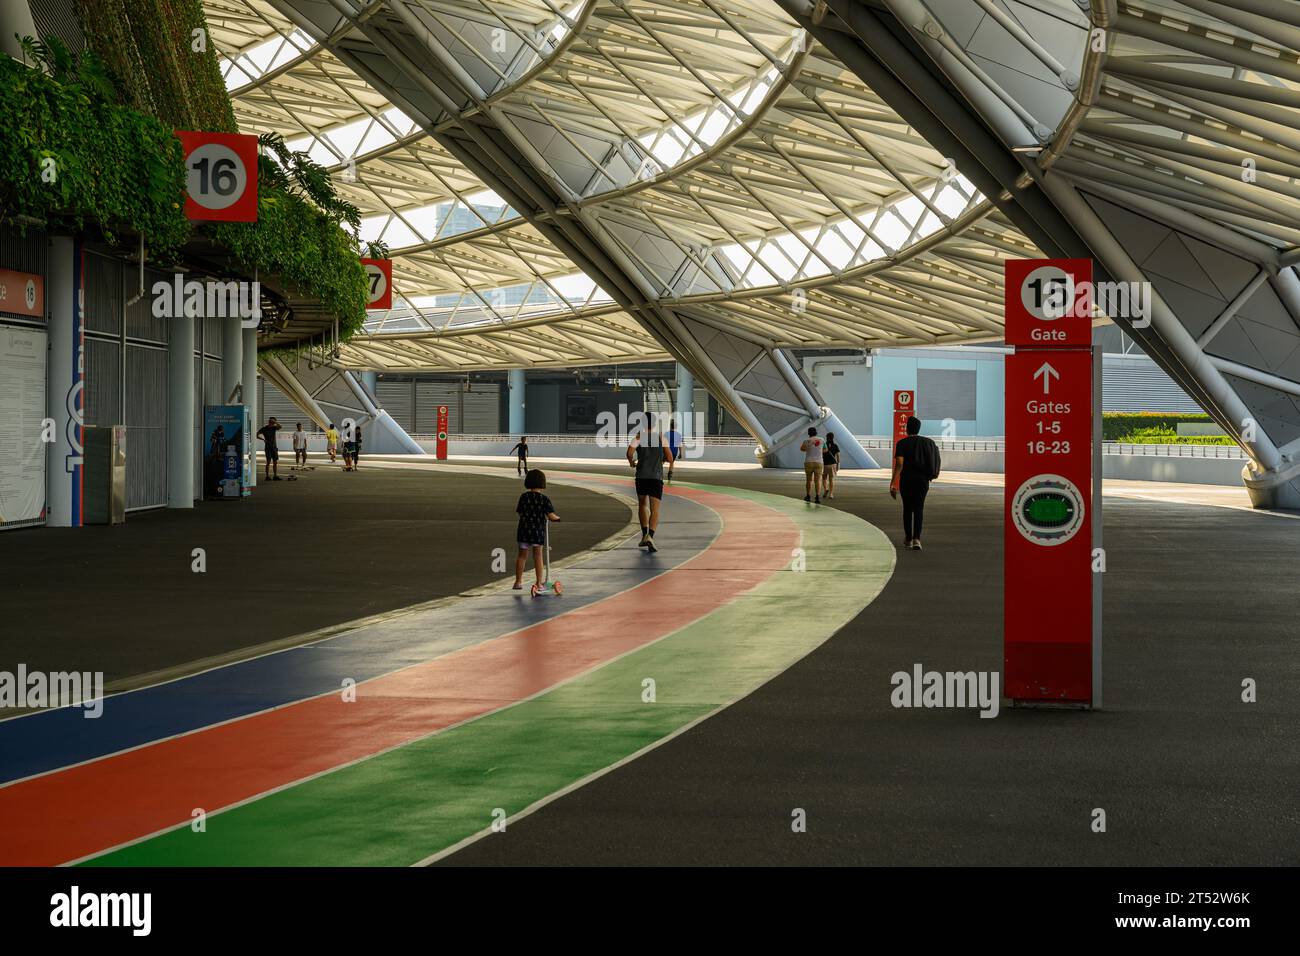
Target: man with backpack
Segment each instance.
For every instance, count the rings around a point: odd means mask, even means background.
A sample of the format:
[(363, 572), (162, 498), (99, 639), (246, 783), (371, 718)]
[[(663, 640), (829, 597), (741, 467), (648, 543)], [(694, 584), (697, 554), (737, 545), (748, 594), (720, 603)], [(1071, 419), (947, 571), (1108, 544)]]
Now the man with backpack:
[(938, 478), (941, 464), (939, 449), (933, 440), (919, 434), (922, 422), (917, 417), (909, 417), (907, 423), (907, 436), (897, 442), (894, 453), (893, 474), (890, 490), (891, 497), (902, 496), (905, 540), (904, 549), (922, 550), (921, 539), (924, 505), (930, 482)]

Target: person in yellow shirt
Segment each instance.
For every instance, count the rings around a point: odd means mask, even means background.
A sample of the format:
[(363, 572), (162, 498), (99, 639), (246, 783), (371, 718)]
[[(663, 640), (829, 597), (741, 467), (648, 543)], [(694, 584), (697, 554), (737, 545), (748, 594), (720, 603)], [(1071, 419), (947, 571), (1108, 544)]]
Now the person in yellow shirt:
[(336, 458), (339, 434), (332, 421), (326, 430), (327, 446), (328, 455), (331, 462), (335, 462)]

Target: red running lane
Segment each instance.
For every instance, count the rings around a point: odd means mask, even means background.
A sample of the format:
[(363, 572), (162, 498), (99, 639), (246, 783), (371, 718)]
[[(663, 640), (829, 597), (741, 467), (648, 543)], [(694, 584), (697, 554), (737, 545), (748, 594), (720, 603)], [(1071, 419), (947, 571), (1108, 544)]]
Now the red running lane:
[(635, 588), (555, 618), (358, 685), (356, 703), (343, 703), (340, 694), (318, 697), (0, 788), (0, 866), (43, 866), (70, 862), (190, 821), (195, 807), (209, 813), (409, 742), (517, 702), (654, 641), (735, 600), (785, 566), (800, 534), (790, 518), (764, 506), (728, 495), (694, 489), (674, 489), (720, 513), (724, 525), (717, 539), (699, 555)]

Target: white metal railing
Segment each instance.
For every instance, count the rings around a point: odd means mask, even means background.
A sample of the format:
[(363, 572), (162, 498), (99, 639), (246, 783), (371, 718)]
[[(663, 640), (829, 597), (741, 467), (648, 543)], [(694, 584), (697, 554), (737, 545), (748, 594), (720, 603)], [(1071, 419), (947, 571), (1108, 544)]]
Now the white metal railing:
[[(540, 444), (606, 444), (625, 447), (631, 440), (631, 435), (597, 436), (592, 434), (539, 434), (527, 433), (529, 445)], [(507, 442), (512, 445), (518, 441), (519, 434), (452, 434), (448, 436), (450, 441), (496, 443)], [(734, 446), (755, 446), (754, 438), (746, 436), (708, 436), (701, 439), (706, 447)], [(436, 441), (436, 434), (411, 434), (416, 441)], [(688, 444), (696, 444), (699, 439), (687, 437)]]
[[(633, 440), (629, 433), (598, 437), (593, 434), (534, 434), (528, 431), (528, 445), (591, 445), (604, 444), (622, 446)], [(746, 434), (711, 434), (702, 440), (706, 447), (739, 446), (754, 446), (754, 440)], [(493, 442), (508, 441), (512, 446), (520, 438), (515, 434), (448, 434), (447, 441), (470, 441)], [(421, 433), (410, 436), (417, 441), (433, 441), (439, 436)], [(694, 445), (697, 439), (688, 437), (685, 442)]]
[[(1103, 455), (1131, 455), (1149, 457), (1167, 457), (1245, 460), (1247, 456), (1237, 445), (1129, 443), (1103, 442)], [(941, 450), (989, 452), (1004, 453), (1006, 444), (1003, 438), (983, 439), (935, 439)], [(881, 436), (854, 436), (868, 450), (891, 450), (895, 440)]]
[(1155, 444), (1106, 442), (1103, 446), (1103, 454), (1144, 456), (1145, 457), (1168, 457), (1246, 460), (1247, 456), (1238, 445), (1186, 444)]
[[(1246, 460), (1244, 452), (1237, 445), (1181, 444), (1157, 444), (1104, 442), (1103, 455)], [(572, 444), (606, 444), (621, 447), (629, 443), (631, 436), (625, 435), (599, 437), (591, 434), (528, 434), (529, 445)], [(941, 451), (959, 451), (1005, 453), (1005, 438), (983, 438), (935, 439)], [(515, 444), (520, 436), (500, 434), (451, 434), (449, 440), (463, 442)], [(707, 436), (702, 439), (703, 447), (752, 447), (756, 443), (749, 436)], [(887, 436), (853, 436), (866, 451), (891, 451), (895, 441)], [(416, 441), (434, 442), (436, 434), (411, 434)], [(700, 440), (690, 439), (692, 445)]]
[[(975, 438), (971, 439), (934, 439), (941, 450), (989, 452), (1001, 453), (1005, 451), (1005, 441), (1001, 438)], [(889, 451), (893, 449), (896, 440), (885, 436), (853, 436), (868, 451), (878, 450)]]

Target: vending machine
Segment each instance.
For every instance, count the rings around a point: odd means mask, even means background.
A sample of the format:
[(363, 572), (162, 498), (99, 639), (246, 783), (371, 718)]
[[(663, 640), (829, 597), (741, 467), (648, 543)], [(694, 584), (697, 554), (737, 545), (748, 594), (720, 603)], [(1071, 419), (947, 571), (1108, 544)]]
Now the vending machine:
[(246, 423), (246, 406), (236, 405), (205, 405), (204, 418), (203, 495), (205, 499), (239, 499), (244, 493), (246, 450), (248, 439)]

